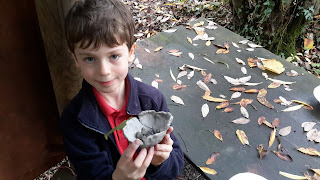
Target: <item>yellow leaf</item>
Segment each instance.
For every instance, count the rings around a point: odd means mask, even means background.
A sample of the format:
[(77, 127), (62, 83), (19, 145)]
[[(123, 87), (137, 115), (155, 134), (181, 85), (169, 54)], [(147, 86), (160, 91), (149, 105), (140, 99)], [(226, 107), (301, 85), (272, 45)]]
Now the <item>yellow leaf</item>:
[(192, 43), (192, 39), (188, 37), (187, 38), (188, 41), (191, 45)]
[(313, 156), (320, 156), (320, 152), (319, 152), (316, 150), (310, 147), (306, 148), (298, 148), (297, 150), (305, 154)]
[(302, 180), (307, 179), (306, 177), (302, 176), (295, 175), (280, 171), (279, 170), (279, 174), (286, 177), (290, 179)]
[(317, 174), (320, 175), (320, 169), (310, 169), (313, 171)]
[(248, 137), (246, 135), (244, 131), (238, 129), (237, 131), (236, 129), (236, 134), (239, 139), (243, 145), (249, 145)]
[(274, 142), (276, 134), (276, 130), (274, 127), (274, 129), (271, 133), (269, 143), (269, 147), (267, 148), (270, 148)]
[(199, 27), (204, 25), (204, 21), (200, 21), (202, 22), (196, 23), (192, 26), (194, 27)]
[(293, 102), (304, 105), (305, 108), (311, 110), (313, 110), (313, 107), (310, 105), (304, 102), (297, 100), (290, 100)]
[(158, 47), (153, 51), (157, 52), (160, 51), (163, 47), (164, 46), (160, 46)]
[(278, 74), (281, 74), (285, 69), (282, 64), (282, 63), (274, 59), (267, 59), (269, 60), (264, 60), (262, 61), (264, 68), (265, 68), (270, 71)]
[(228, 100), (220, 98), (216, 98), (211, 96), (202, 96), (203, 98), (204, 99), (208, 101), (215, 102), (221, 102), (228, 101)]
[(223, 141), (223, 139), (221, 134), (218, 130), (214, 130), (213, 133), (217, 139), (218, 138), (222, 143)]
[(304, 45), (305, 49), (309, 50), (314, 48), (314, 45), (313, 47), (314, 43), (313, 39), (307, 38), (305, 38), (304, 43)]
[(207, 167), (199, 167), (202, 171), (208, 174), (216, 175), (217, 173), (215, 170)]
[(211, 45), (211, 41), (207, 41), (206, 44), (206, 46), (210, 46)]

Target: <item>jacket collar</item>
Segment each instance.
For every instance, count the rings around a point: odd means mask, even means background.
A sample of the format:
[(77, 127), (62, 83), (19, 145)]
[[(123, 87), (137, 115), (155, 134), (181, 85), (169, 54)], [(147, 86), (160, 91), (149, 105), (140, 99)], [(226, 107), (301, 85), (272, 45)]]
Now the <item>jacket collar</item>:
[[(78, 118), (81, 124), (88, 128), (93, 130), (102, 134), (105, 134), (111, 130), (111, 128), (106, 118), (99, 107), (99, 106), (96, 100), (93, 92), (92, 87), (89, 83), (84, 80), (83, 81), (82, 86), (81, 93), (83, 93), (83, 98), (80, 102), (81, 105), (79, 115), (78, 113)], [(138, 96), (138, 88), (136, 82), (133, 77), (129, 74), (128, 73), (127, 77), (129, 81), (129, 94), (128, 103), (126, 109), (128, 114), (132, 115), (136, 115), (140, 113), (141, 111), (140, 102)]]

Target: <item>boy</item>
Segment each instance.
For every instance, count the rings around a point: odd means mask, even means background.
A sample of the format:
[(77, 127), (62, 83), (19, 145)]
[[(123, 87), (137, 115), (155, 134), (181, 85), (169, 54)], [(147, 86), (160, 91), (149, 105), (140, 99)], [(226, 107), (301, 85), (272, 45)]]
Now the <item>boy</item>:
[(84, 79), (81, 90), (64, 110), (61, 117), (61, 124), (66, 153), (73, 164), (77, 174), (77, 179), (89, 180), (95, 179), (174, 179), (180, 174), (183, 168), (183, 154), (178, 141), (172, 133), (173, 127), (169, 128), (166, 135), (162, 141), (154, 147), (138, 149), (141, 140), (129, 144), (122, 131), (116, 131), (106, 140), (103, 135), (125, 120), (145, 110), (168, 111), (165, 99), (157, 89), (137, 81), (128, 73), (128, 64), (133, 61), (135, 48), (134, 29), (134, 23), (130, 12), (120, 0), (87, 0), (83, 2), (77, 1), (67, 14), (65, 27), (67, 43), (76, 65), (80, 70)]

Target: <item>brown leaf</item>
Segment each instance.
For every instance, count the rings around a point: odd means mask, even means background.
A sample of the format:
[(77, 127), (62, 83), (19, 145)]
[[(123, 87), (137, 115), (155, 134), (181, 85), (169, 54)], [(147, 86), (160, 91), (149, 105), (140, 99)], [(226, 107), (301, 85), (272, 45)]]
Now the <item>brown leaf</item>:
[(244, 145), (247, 144), (245, 145), (249, 145), (249, 143), (248, 138), (243, 130), (238, 130), (240, 129), (236, 130), (236, 134), (241, 143)]
[(257, 148), (259, 155), (260, 159), (262, 159), (268, 152), (269, 151), (264, 149), (264, 145), (263, 144), (259, 144), (257, 147)]
[(276, 134), (276, 130), (274, 127), (274, 129), (271, 133), (269, 141), (269, 147), (267, 148), (270, 148), (274, 142)]
[(224, 112), (230, 113), (228, 112), (233, 112), (234, 109), (232, 107), (228, 107), (224, 109)]
[(181, 50), (175, 49), (173, 49), (171, 50), (167, 51), (170, 53), (176, 53), (180, 51)]
[(272, 101), (278, 104), (282, 103), (283, 102), (279, 99), (275, 99)]
[(257, 89), (250, 89), (243, 92), (247, 93), (251, 93), (252, 94), (259, 93), (259, 90)]
[(218, 49), (216, 52), (216, 54), (227, 54), (229, 51), (230, 50), (224, 49)]
[(179, 90), (183, 88), (187, 87), (187, 85), (182, 85), (176, 84), (172, 86), (172, 89), (177, 90)]
[(230, 46), (229, 45), (226, 41), (224, 44), (224, 47), (228, 50)]
[(280, 121), (280, 119), (279, 118), (275, 118), (272, 123), (273, 126), (275, 127), (279, 127)]
[(229, 105), (229, 101), (225, 101), (221, 102), (218, 106), (217, 104), (216, 109), (222, 109), (228, 106)]
[(304, 105), (304, 109), (305, 108), (309, 110), (313, 110), (313, 107), (310, 105), (304, 102), (296, 100), (291, 100), (291, 102), (293, 102)]
[(277, 148), (279, 149), (277, 150), (281, 150), (282, 144), (281, 146), (281, 141), (279, 137), (279, 136), (276, 135), (276, 137), (279, 143)]
[(155, 79), (156, 82), (161, 82), (162, 84), (163, 80), (159, 79)]
[(204, 99), (208, 101), (215, 102), (221, 102), (228, 101), (228, 100), (220, 98), (216, 98), (211, 96), (202, 96), (203, 98)]
[(221, 134), (218, 130), (214, 130), (213, 133), (216, 138), (218, 138), (222, 143), (223, 141), (223, 139)]
[(265, 106), (271, 109), (275, 108), (272, 106), (274, 105), (272, 105), (268, 102), (264, 96), (267, 94), (267, 90), (265, 89), (261, 89), (258, 94), (257, 97), (258, 102), (259, 102)]
[(214, 163), (219, 156), (220, 153), (218, 152), (213, 153), (208, 159), (207, 158), (206, 165), (210, 165), (210, 164)]
[(229, 90), (231, 91), (237, 91), (241, 92), (245, 91), (245, 88), (243, 87), (234, 87)]
[(241, 99), (241, 101), (237, 103), (235, 104), (239, 104), (240, 102), (240, 106), (242, 107), (246, 107), (249, 103), (250, 105), (253, 101), (253, 99)]
[(203, 70), (201, 70), (201, 74), (204, 76), (206, 76), (207, 75), (205, 71)]
[(297, 150), (305, 154), (313, 156), (320, 156), (320, 152), (319, 152), (316, 150), (310, 147), (306, 148), (298, 148)]
[(263, 124), (264, 122), (265, 120), (266, 122), (266, 118), (264, 117), (259, 117), (258, 122), (259, 126)]
[(226, 49), (225, 46), (218, 44), (214, 44), (215, 46), (221, 49)]
[(281, 159), (288, 162), (292, 162), (293, 160), (290, 155), (277, 151), (271, 151), (274, 153)]
[(250, 57), (247, 59), (247, 61), (249, 66), (252, 68), (257, 66), (257, 62), (261, 62), (260, 61), (259, 59), (254, 59)]
[(269, 84), (268, 88), (276, 88), (281, 86), (281, 83), (277, 82), (271, 82), (273, 83)]
[(212, 74), (210, 73), (208, 74), (204, 77), (204, 78), (203, 82), (207, 84), (208, 83), (209, 83), (212, 77)]
[(320, 175), (320, 169), (314, 169), (310, 168), (310, 169), (319, 175)]

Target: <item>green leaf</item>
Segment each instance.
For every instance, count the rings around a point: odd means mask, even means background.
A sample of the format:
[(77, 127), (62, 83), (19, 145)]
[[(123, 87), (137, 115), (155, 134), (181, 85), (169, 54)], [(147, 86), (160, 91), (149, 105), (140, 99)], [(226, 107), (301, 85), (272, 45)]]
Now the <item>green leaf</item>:
[(311, 63), (311, 66), (314, 67), (320, 67), (320, 63)]
[(320, 75), (320, 69), (313, 69), (314, 72), (318, 75)]
[(128, 121), (133, 117), (129, 118), (128, 120), (125, 120), (120, 124), (111, 130), (106, 134), (104, 136), (106, 140), (108, 140), (108, 136), (116, 130), (120, 130), (124, 128), (126, 125), (127, 121)]

